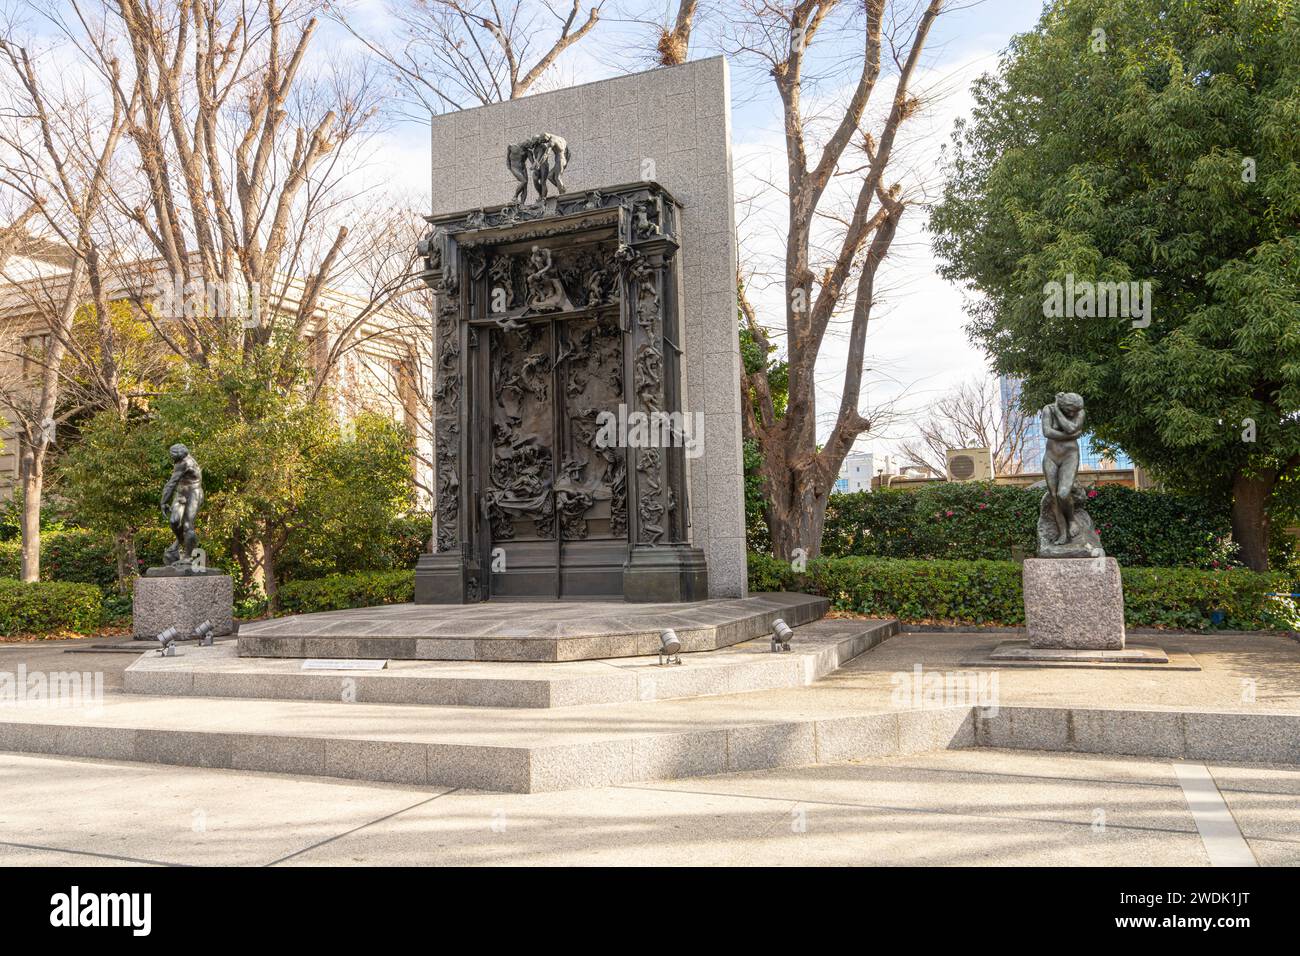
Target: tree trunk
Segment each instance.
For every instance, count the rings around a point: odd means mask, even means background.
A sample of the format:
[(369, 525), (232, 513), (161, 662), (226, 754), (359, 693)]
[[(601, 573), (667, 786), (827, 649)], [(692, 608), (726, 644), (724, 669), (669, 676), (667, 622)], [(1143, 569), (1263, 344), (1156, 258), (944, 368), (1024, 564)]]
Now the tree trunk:
[(1241, 559), (1246, 566), (1255, 571), (1267, 571), (1269, 567), (1269, 517), (1268, 510), (1276, 480), (1276, 471), (1271, 468), (1248, 474), (1240, 471), (1234, 476), (1231, 520), (1233, 539), (1239, 546)]
[(266, 558), (263, 542), (261, 536), (253, 535), (246, 541), (242, 550), (244, 557), (241, 563), (244, 571), (246, 587), (255, 588), (266, 594)]
[(40, 580), (40, 515), (43, 487), (44, 447), (34, 447), (28, 442), (23, 443), (21, 469), (22, 506), (20, 521), (21, 547), (21, 581), (30, 583)]
[(813, 476), (800, 469), (787, 464), (784, 454), (773, 455), (765, 448), (765, 457), (761, 472), (765, 485), (765, 515), (770, 532), (772, 555), (783, 560), (794, 560), (800, 557), (813, 558), (819, 555), (829, 489), (820, 490)]
[(257, 548), (261, 556), (261, 585), (267, 600), (268, 610), (273, 612), (278, 610), (278, 580), (275, 570), (275, 561), (279, 550), (269, 534), (257, 541)]
[(120, 595), (129, 595), (132, 590), (132, 584), (138, 573), (138, 561), (135, 547), (133, 531), (123, 531), (115, 534), (115, 553), (117, 569), (117, 588)]

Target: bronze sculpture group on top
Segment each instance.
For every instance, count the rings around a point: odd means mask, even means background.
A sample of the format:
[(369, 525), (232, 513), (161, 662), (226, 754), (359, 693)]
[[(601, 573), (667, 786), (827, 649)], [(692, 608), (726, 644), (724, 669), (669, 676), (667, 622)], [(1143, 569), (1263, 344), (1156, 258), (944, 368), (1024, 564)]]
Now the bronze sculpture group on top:
[(557, 194), (565, 192), (562, 176), (569, 160), (569, 148), (563, 137), (549, 133), (542, 133), (522, 142), (507, 147), (507, 167), (519, 184), (513, 198), (514, 204), (525, 204), (530, 179), (536, 193), (537, 202), (547, 199), (548, 185), (554, 186)]

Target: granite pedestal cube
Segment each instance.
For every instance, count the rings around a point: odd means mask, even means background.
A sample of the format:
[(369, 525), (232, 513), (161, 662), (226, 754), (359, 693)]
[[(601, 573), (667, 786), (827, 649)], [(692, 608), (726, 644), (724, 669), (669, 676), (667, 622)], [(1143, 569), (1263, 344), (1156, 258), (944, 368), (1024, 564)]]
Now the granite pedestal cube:
[(1028, 558), (1023, 565), (1023, 587), (1028, 641), (1031, 648), (1061, 648), (1087, 650), (1117, 650), (1125, 647), (1124, 605), (1120, 569), (1114, 558)]
[(133, 636), (139, 639), (152, 639), (170, 626), (176, 626), (182, 639), (191, 636), (195, 627), (207, 619), (213, 626), (213, 636), (230, 635), (233, 631), (233, 579), (227, 574), (196, 574), (186, 576), (140, 577), (135, 582), (133, 605)]

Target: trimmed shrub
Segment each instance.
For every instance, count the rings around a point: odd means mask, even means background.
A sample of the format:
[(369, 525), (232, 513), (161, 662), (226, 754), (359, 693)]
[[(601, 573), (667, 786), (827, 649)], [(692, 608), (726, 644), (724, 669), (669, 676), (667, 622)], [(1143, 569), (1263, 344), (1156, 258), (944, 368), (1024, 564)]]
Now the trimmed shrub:
[[(913, 559), (1008, 560), (1036, 552), (1036, 528), (1042, 490), (980, 482), (944, 482), (912, 490), (883, 490), (830, 495), (821, 550), (826, 557), (866, 556)], [(1219, 568), (1233, 564), (1234, 547), (1229, 540), (1230, 526), (1227, 512), (1194, 497), (1158, 491), (1138, 491), (1119, 485), (1105, 485), (1089, 491), (1088, 507), (1107, 553), (1124, 566)]]
[[(883, 558), (821, 558), (810, 561), (804, 574), (793, 571), (790, 563), (751, 553), (749, 560), (749, 584), (751, 591), (800, 591), (828, 597), (834, 609), (921, 623), (1019, 626), (1025, 623), (1020, 563), (1009, 561), (903, 560)], [(1285, 630), (1300, 628), (1300, 613), (1291, 598), (1270, 596), (1292, 592), (1292, 581), (1283, 573), (1260, 574), (1243, 569), (1208, 571), (1185, 568), (1123, 568), (1126, 622), (1130, 626), (1186, 629)]]
[[(103, 534), (83, 529), (45, 530), (41, 536), (41, 581), (63, 581), (96, 585), (105, 590), (116, 586), (116, 565), (112, 540)], [(21, 571), (21, 542), (15, 539), (0, 543), (0, 576), (18, 578)]]
[[(1204, 630), (1213, 627), (1235, 630), (1275, 629), (1290, 630), (1300, 627), (1300, 614), (1294, 601), (1287, 597), (1272, 597), (1268, 595), (1287, 595), (1296, 590), (1288, 576), (1279, 572), (1259, 573), (1237, 568), (1209, 572), (1185, 568), (1131, 568), (1122, 570), (1127, 620), (1135, 626)], [(1222, 618), (1217, 625), (1212, 622), (1216, 615)]]
[(94, 585), (57, 582), (42, 582), (25, 584), (15, 580), (0, 579), (0, 637), (18, 634), (45, 634), (62, 631), (91, 632), (99, 626), (102, 616), (102, 592)]
[[(94, 584), (106, 592), (116, 590), (116, 555), (112, 538), (105, 533), (83, 528), (66, 528), (44, 531), (41, 536), (41, 580), (46, 581), (59, 581)], [(162, 563), (164, 549), (174, 540), (171, 531), (165, 528), (149, 528), (135, 535), (136, 556), (139, 571)], [(0, 577), (19, 578), (21, 571), (21, 541), (13, 540), (0, 541)], [(217, 565), (218, 559), (209, 550), (209, 562)]]
[(414, 586), (414, 572), (405, 570), (391, 571), (361, 572), (343, 575), (333, 575), (311, 580), (290, 581), (281, 586), (278, 593), (280, 609), (286, 613), (306, 613), (409, 602), (413, 600)]

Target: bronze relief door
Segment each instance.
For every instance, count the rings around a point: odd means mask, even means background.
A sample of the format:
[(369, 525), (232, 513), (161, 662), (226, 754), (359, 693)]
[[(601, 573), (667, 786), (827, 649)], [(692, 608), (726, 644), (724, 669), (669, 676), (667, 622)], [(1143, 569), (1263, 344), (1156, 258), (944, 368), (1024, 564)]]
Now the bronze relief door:
[[(609, 437), (624, 398), (623, 337), (617, 304), (575, 305), (566, 295), (564, 311), (532, 315), (522, 312), (505, 319), (487, 316), (475, 322), (476, 407), (483, 410), (472, 429), (479, 437), (478, 472), (481, 476), (480, 547), (489, 567), (487, 596), (541, 599), (623, 597), (623, 570), (628, 557), (626, 450)], [(483, 300), (491, 302), (491, 286)]]
[(428, 217), (433, 230), (422, 244), (423, 280), (435, 293), (434, 455), (437, 486), (433, 548), (417, 562), (415, 603), (469, 603), (490, 599), (618, 599), (636, 602), (682, 602), (708, 597), (707, 561), (691, 540), (687, 448), (686, 437), (702, 434), (702, 410), (689, 417), (682, 410), (681, 276), (677, 267), (679, 204), (657, 183), (638, 182), (582, 193), (564, 193), (530, 205), (511, 204)]

